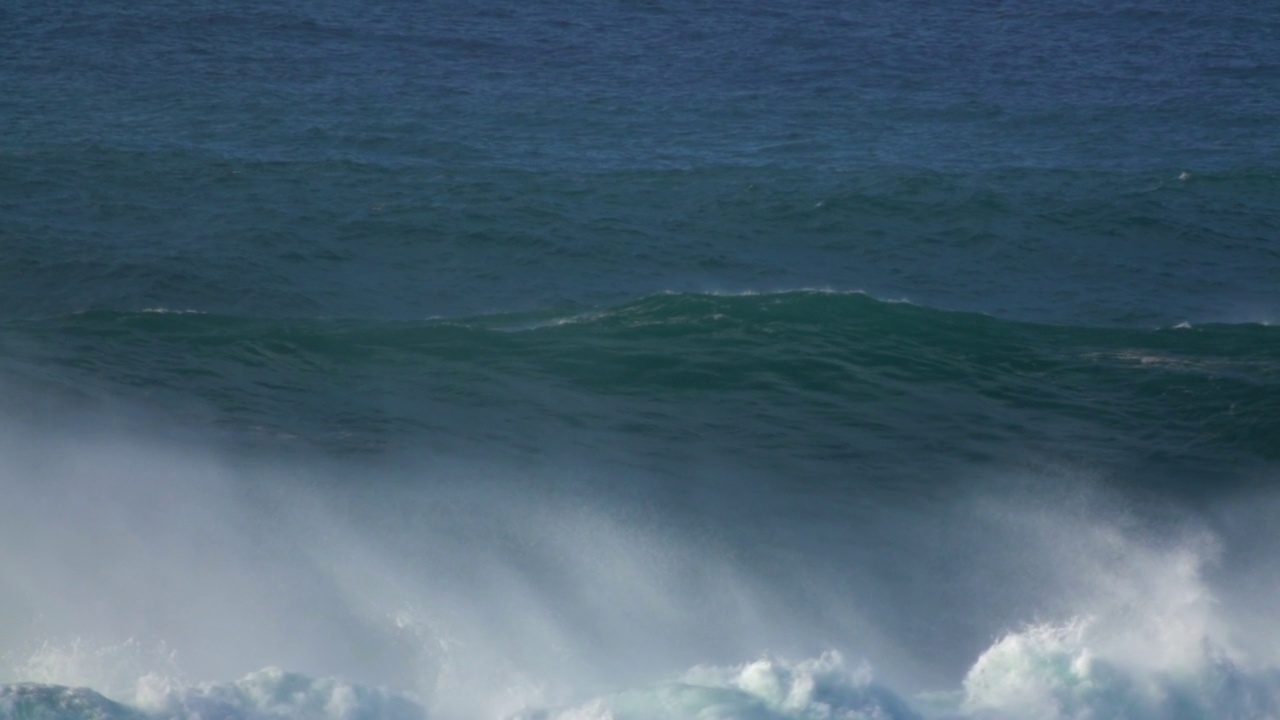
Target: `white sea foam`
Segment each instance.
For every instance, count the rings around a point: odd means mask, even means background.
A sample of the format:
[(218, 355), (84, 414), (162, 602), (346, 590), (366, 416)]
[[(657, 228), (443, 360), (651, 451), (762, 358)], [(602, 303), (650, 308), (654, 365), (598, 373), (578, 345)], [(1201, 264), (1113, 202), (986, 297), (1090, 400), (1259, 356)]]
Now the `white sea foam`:
[(412, 698), (385, 690), (347, 683), (330, 678), (313, 678), (268, 667), (234, 682), (201, 684), (186, 686), (159, 675), (149, 674), (139, 678), (133, 695), (116, 702), (91, 689), (42, 684), (21, 684), (0, 686), (0, 718), (47, 718), (59, 720), (425, 720), (425, 711)]
[(231, 683), (208, 683), (185, 687), (174, 685), (154, 676), (141, 679), (134, 705), (149, 717), (179, 720), (186, 718), (219, 718), (253, 720), (421, 720), (426, 717), (423, 708), (409, 696), (377, 688), (344, 682), (333, 678), (313, 678), (269, 667)]
[[(1117, 638), (1101, 629), (1105, 625), (1090, 619), (1079, 619), (1060, 625), (1036, 625), (1001, 638), (979, 658), (964, 681), (962, 709), (967, 718), (1040, 718), (1046, 720), (1084, 720), (1096, 718), (1122, 718), (1136, 720), (1233, 718), (1259, 720), (1280, 717), (1280, 673), (1273, 668), (1250, 667), (1204, 636), (1193, 642), (1194, 635), (1172, 638), (1174, 642), (1197, 646), (1193, 653), (1162, 654), (1164, 643), (1115, 652)], [(1131, 650), (1142, 649), (1146, 657), (1133, 657)]]
[[(917, 619), (935, 635), (902, 642), (889, 629), (850, 622), (857, 585), (848, 596), (830, 597), (827, 572), (757, 575), (704, 536), (659, 531), (638, 516), (602, 507), (580, 493), (552, 491), (545, 480), (516, 482), (495, 472), (409, 482), (328, 483), (256, 466), (239, 474), (201, 454), (104, 439), (51, 444), (16, 430), (0, 436), (0, 473), (6, 512), (0, 533), (3, 682), (36, 682), (0, 689), (0, 718), (34, 717), (211, 720), (344, 720), (657, 719), (721, 720), (971, 718), (975, 720), (1263, 720), (1280, 717), (1280, 692), (1271, 564), (1225, 599), (1219, 569), (1228, 541), (1195, 525), (1153, 533), (1097, 508), (1101, 503), (1035, 499), (1025, 508), (1005, 493), (987, 492), (958, 511), (967, 524), (939, 530), (921, 542), (973, 545), (975, 562), (957, 553), (954, 563), (982, 578), (978, 598), (1039, 592), (1047, 582), (1063, 600), (1044, 615), (1001, 615), (1009, 630), (971, 647), (942, 682), (922, 683), (885, 651), (924, 656), (947, 645), (940, 633), (969, 618), (949, 615), (948, 603), (917, 603), (902, 593), (881, 617), (933, 608), (938, 614)], [(1233, 513), (1259, 554), (1275, 548), (1270, 512)], [(776, 586), (775, 577), (818, 587), (809, 597)], [(927, 568), (910, 545), (895, 560)], [(950, 590), (929, 576), (923, 592)], [(778, 528), (761, 527), (761, 542), (771, 542)], [(828, 614), (810, 621), (808, 606)], [(1011, 545), (1022, 557), (999, 556)]]
[(188, 308), (178, 308), (152, 307), (150, 308), (144, 308), (141, 312), (147, 314), (165, 314), (188, 315), (202, 315), (207, 313), (199, 310)]
[(790, 718), (837, 720), (908, 720), (918, 717), (904, 702), (890, 691), (876, 684), (865, 666), (849, 666), (839, 653), (831, 652), (816, 658), (792, 662), (769, 658), (731, 667), (698, 666), (678, 680), (644, 689), (626, 691), (555, 711), (532, 711), (516, 716), (524, 720), (784, 720)]
[(181, 683), (183, 676), (174, 650), (163, 644), (148, 646), (134, 639), (111, 645), (99, 645), (76, 638), (64, 643), (42, 642), (26, 657), (11, 658), (11, 668), (7, 675), (32, 683), (88, 687), (108, 697), (128, 701), (134, 699), (140, 682), (149, 678), (165, 678), (172, 683)]
[[(55, 717), (66, 720), (416, 720), (432, 717), (528, 720), (1066, 720), (1267, 720), (1280, 717), (1280, 670), (1251, 662), (1211, 634), (1213, 602), (1199, 585), (1199, 555), (1185, 551), (1157, 561), (1175, 570), (1165, 585), (1172, 595), (1157, 599), (1147, 617), (1078, 617), (1059, 624), (1039, 623), (1002, 636), (978, 657), (958, 690), (907, 697), (879, 683), (866, 662), (848, 662), (838, 651), (796, 661), (771, 656), (732, 666), (699, 665), (672, 679), (559, 706), (475, 715), (428, 713), (429, 703), (403, 693), (267, 668), (230, 683), (187, 683), (158, 671), (145, 672), (128, 687), (119, 678), (146, 665), (144, 660), (170, 662), (164, 651), (144, 652), (133, 642), (121, 647), (92, 649), (79, 642), (63, 648), (42, 647), (20, 668), (35, 680), (73, 684), (88, 681), (99, 690), (109, 689), (117, 705), (94, 692), (50, 685), (0, 685), (0, 718)], [(475, 707), (493, 707), (489, 698), (475, 698)], [(509, 688), (495, 687), (474, 692), (509, 692)]]
[[(1148, 544), (1108, 527), (1095, 527), (1073, 549), (1091, 548), (1090, 562), (1098, 576), (1088, 593), (1095, 612), (1061, 621), (1032, 624), (1002, 635), (979, 655), (955, 690), (909, 695), (879, 682), (867, 661), (850, 661), (837, 651), (797, 661), (771, 655), (737, 665), (701, 665), (659, 681), (551, 706), (539, 705), (540, 687), (527, 686), (522, 707), (508, 667), (495, 667), (488, 686), (470, 681), (471, 701), (450, 704), (330, 678), (316, 678), (269, 668), (226, 683), (187, 683), (174, 676), (178, 666), (166, 647), (148, 651), (133, 641), (120, 647), (92, 648), (83, 643), (39, 647), (17, 671), (41, 681), (109, 687), (121, 707), (85, 691), (41, 685), (0, 687), (0, 718), (37, 717), (31, 706), (62, 720), (415, 720), (431, 717), (453, 720), (860, 720), (1272, 720), (1280, 716), (1280, 670), (1270, 663), (1276, 654), (1254, 658), (1234, 646), (1233, 628), (1205, 579), (1206, 569), (1216, 562), (1220, 548), (1215, 538), (1195, 533), (1170, 544)], [(411, 611), (403, 611), (391, 620), (421, 639), (442, 638)], [(131, 683), (119, 682), (123, 675), (153, 667)], [(435, 648), (446, 653), (465, 649), (444, 640)]]
[[(1104, 632), (1105, 622), (1079, 617), (1061, 624), (1038, 624), (1003, 636), (982, 654), (966, 676), (959, 690), (904, 698), (876, 682), (866, 664), (849, 666), (837, 652), (793, 663), (768, 658), (736, 667), (698, 667), (674, 682), (613, 694), (560, 710), (528, 712), (518, 717), (545, 720), (728, 720), (910, 720), (921, 718), (944, 720), (1269, 720), (1280, 716), (1280, 669), (1250, 666), (1207, 638), (1188, 636), (1159, 639), (1152, 646), (1133, 647), (1134, 637)], [(1169, 655), (1164, 654), (1170, 641), (1189, 646)], [(1133, 649), (1148, 653), (1144, 658), (1132, 656)]]
[[(671, 681), (625, 690), (557, 708), (528, 708), (507, 716), (511, 720), (967, 720), (1269, 720), (1280, 716), (1280, 670), (1248, 667), (1205, 638), (1194, 657), (1168, 658), (1153, 654), (1144, 664), (1107, 652), (1113, 642), (1093, 619), (1078, 619), (1057, 625), (1035, 625), (1002, 637), (977, 659), (958, 691), (904, 697), (877, 682), (866, 663), (849, 663), (836, 651), (795, 662), (769, 657), (735, 666), (697, 666)], [(151, 673), (138, 679), (134, 693), (118, 705), (88, 690), (46, 685), (0, 685), (0, 718), (56, 717), (67, 720), (424, 720), (429, 714), (412, 696), (328, 678), (312, 678), (269, 667), (234, 682), (184, 685)], [(502, 715), (478, 716), (477, 720), (501, 720)]]

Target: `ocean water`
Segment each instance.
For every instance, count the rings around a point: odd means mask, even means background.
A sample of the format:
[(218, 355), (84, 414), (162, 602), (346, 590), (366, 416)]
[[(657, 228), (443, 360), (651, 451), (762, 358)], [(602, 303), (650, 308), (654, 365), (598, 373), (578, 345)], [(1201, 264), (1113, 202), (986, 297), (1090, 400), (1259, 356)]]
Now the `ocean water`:
[(91, 720), (1260, 720), (1280, 717), (1280, 4), (1271, 3), (1035, 2), (576, 0), (542, 5), (501, 0), (211, 0), (51, 3), (8, 0), (0, 19), (0, 718)]

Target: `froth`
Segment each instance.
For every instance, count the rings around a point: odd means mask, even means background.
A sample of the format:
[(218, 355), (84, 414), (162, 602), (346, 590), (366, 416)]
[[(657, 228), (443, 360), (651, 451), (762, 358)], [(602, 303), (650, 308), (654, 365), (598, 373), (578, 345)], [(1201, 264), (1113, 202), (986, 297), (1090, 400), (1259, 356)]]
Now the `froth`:
[(1197, 658), (1183, 657), (1174, 665), (1153, 646), (1145, 664), (1134, 663), (1133, 658), (1112, 656), (1105, 650), (1113, 641), (1101, 630), (1102, 624), (1090, 619), (1077, 619), (1061, 625), (1037, 625), (1001, 638), (979, 658), (964, 681), (962, 709), (968, 718), (1035, 718), (1068, 720), (1110, 717), (1138, 720), (1164, 718), (1224, 718), (1255, 719), (1272, 718), (1280, 708), (1280, 673), (1273, 669), (1249, 669), (1207, 638), (1200, 640)]
[(839, 653), (829, 652), (818, 657), (794, 662), (768, 657), (741, 665), (724, 667), (697, 666), (676, 681), (645, 689), (626, 691), (555, 711), (535, 711), (516, 716), (521, 720), (710, 720), (783, 720), (789, 718), (912, 720), (919, 717), (893, 692), (875, 683), (866, 665), (849, 665)]

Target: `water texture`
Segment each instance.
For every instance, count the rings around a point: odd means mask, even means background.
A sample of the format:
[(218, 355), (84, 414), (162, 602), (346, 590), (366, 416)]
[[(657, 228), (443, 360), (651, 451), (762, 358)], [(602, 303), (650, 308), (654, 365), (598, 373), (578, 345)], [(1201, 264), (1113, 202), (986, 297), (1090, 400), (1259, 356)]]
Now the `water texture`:
[(566, 3), (241, 0), (60, 5), (14, 0), (0, 9), (0, 719), (201, 720), (818, 720), (1261, 720), (1280, 717), (1280, 328), (1280, 9), (1273, 3), (893, 3), (570, 0)]

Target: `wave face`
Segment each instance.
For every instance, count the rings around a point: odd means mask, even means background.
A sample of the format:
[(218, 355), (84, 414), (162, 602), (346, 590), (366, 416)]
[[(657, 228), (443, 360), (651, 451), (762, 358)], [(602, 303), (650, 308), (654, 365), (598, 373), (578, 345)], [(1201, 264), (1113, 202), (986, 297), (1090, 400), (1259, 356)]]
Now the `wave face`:
[[(9, 685), (6, 708), (42, 707), (75, 717), (816, 718), (1270, 718), (1278, 705), (1270, 600), (1280, 539), (1270, 529), (1276, 447), (1277, 329), (1253, 324), (1136, 329), (1047, 326), (879, 300), (860, 293), (796, 292), (730, 295), (660, 294), (610, 308), (418, 321), (280, 320), (178, 312), (93, 312), (5, 324), (13, 397), (30, 398), (4, 445), (13, 519), (2, 530), (10, 569), (12, 677), (46, 686)], [(293, 670), (264, 670), (231, 684), (196, 681), (275, 663)]]
[(430, 163), (292, 155), (281, 160), (193, 147), (124, 149), (89, 142), (19, 150), (0, 166), (0, 183), (11, 198), (7, 235), (14, 263), (0, 269), (0, 307), (6, 316), (55, 316), (90, 310), (190, 309), (233, 316), (423, 319), (573, 306), (610, 307), (662, 292), (761, 292), (800, 288), (832, 288), (1033, 322), (1130, 327), (1277, 321), (1273, 198), (1280, 193), (1280, 173), (1252, 167), (1206, 168), (1181, 181), (1182, 166), (1164, 164), (1123, 172), (1103, 167), (937, 169), (853, 162), (837, 169), (748, 164), (718, 157), (690, 168), (650, 167), (647, 157), (621, 168), (493, 167), (490, 162)]
[[(96, 312), (6, 324), (6, 343), (31, 349), (29, 374), (81, 388), (105, 381), (114, 393), (141, 392), (175, 406), (197, 405), (219, 425), (356, 446), (402, 440), (444, 413), (459, 420), (440, 432), (466, 444), (494, 431), (493, 413), (522, 415), (521, 433), (508, 436), (506, 445), (535, 443), (539, 425), (592, 426), (657, 440), (671, 453), (683, 443), (749, 442), (750, 447), (819, 460), (854, 457), (889, 466), (918, 439), (949, 448), (948, 457), (994, 457), (1011, 444), (1051, 451), (1065, 444), (1101, 457), (1124, 452), (1144, 461), (1215, 461), (1226, 455), (1275, 461), (1280, 442), (1273, 419), (1280, 329), (1257, 324), (1182, 326), (1148, 330), (1045, 326), (881, 301), (859, 293), (795, 292), (736, 295), (663, 294), (600, 310), (507, 314), (429, 321), (279, 320), (174, 312)], [(563, 417), (546, 417), (550, 406), (563, 408)]]
[(1201, 8), (1149, 1), (967, 4), (627, 0), (372, 2), (322, 0), (48, 3), (8, 0), (0, 10), (0, 453), (0, 718), (149, 720), (1268, 720), (1280, 717), (1280, 325), (1280, 185), (1275, 2)]

